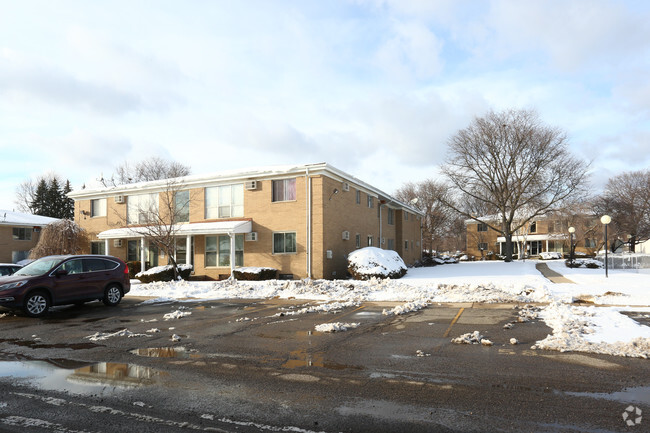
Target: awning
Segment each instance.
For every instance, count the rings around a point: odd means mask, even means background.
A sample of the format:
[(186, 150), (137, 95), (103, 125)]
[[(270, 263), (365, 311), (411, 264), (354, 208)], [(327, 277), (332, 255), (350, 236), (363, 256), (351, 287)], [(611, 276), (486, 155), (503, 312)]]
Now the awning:
[[(225, 221), (201, 223), (179, 224), (175, 231), (176, 236), (212, 235), (221, 234), (237, 234), (250, 233), (252, 230), (252, 222), (249, 220), (244, 221), (239, 220), (235, 221)], [(127, 227), (123, 228), (112, 229), (101, 232), (96, 236), (100, 239), (116, 239), (138, 237), (145, 236), (148, 232), (147, 227)]]
[[(524, 240), (528, 242), (533, 241), (561, 240), (567, 239), (568, 235), (558, 234), (532, 234), (527, 236), (515, 235), (512, 236), (512, 242), (524, 242)], [(505, 237), (501, 236), (497, 238), (497, 242), (501, 243), (506, 241)]]

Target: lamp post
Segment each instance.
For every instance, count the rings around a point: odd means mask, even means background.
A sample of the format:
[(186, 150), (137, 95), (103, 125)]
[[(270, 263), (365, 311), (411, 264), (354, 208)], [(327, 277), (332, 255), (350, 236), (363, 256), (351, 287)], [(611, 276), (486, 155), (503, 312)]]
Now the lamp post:
[(574, 249), (573, 236), (575, 232), (575, 228), (572, 226), (568, 228), (568, 231), (570, 235), (570, 256), (569, 261), (572, 268), (574, 264)]
[(604, 226), (605, 244), (604, 243), (605, 249), (605, 262), (606, 278), (608, 278), (608, 244), (607, 227), (608, 225), (611, 221), (611, 217), (608, 215), (603, 215), (601, 218), (601, 222)]

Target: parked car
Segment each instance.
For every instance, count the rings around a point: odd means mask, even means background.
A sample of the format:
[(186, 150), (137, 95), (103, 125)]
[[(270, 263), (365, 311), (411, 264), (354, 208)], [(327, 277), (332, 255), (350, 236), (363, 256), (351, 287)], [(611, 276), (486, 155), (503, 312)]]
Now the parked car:
[(0, 277), (0, 307), (23, 309), (28, 316), (39, 317), (46, 314), (51, 305), (79, 304), (94, 300), (101, 300), (108, 306), (118, 305), (124, 295), (130, 291), (130, 283), (128, 267), (123, 261), (116, 257), (95, 255), (67, 255), (65, 256), (50, 256), (39, 259), (25, 266), (10, 276)]
[(11, 275), (21, 268), (22, 266), (15, 264), (10, 264), (0, 263), (0, 276), (4, 276)]

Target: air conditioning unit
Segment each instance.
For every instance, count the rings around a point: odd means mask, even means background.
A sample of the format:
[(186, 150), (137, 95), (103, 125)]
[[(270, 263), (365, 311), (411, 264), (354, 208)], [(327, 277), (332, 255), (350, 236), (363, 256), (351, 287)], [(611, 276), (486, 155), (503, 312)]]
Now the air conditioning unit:
[(113, 246), (117, 248), (121, 248), (123, 245), (123, 240), (121, 239), (114, 239)]
[(115, 196), (115, 203), (119, 203), (120, 204), (125, 202), (125, 198), (124, 195), (119, 195)]
[(343, 231), (342, 234), (342, 239), (345, 240), (349, 240), (350, 238), (350, 232), (348, 231)]
[(256, 190), (257, 188), (257, 181), (255, 180), (245, 181), (245, 189), (248, 190)]
[(257, 241), (258, 239), (258, 233), (256, 232), (245, 233), (245, 240), (248, 241)]
[(350, 188), (349, 183), (345, 182), (343, 182), (342, 186), (342, 190), (346, 192), (350, 190)]

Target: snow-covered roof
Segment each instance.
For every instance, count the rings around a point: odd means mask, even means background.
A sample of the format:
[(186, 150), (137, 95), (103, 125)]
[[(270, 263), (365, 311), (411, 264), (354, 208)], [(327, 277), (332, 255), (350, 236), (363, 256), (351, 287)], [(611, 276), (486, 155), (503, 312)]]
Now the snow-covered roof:
[(228, 170), (200, 175), (191, 175), (173, 179), (167, 179), (106, 187), (88, 188), (76, 190), (67, 195), (75, 200), (84, 199), (102, 198), (113, 195), (127, 195), (134, 192), (140, 193), (162, 191), (170, 184), (181, 184), (185, 187), (196, 188), (232, 182), (242, 182), (247, 180), (280, 178), (290, 176), (309, 175), (325, 175), (343, 182), (353, 183), (358, 188), (381, 199), (386, 199), (390, 203), (419, 215), (424, 215), (421, 211), (409, 204), (401, 202), (382, 191), (349, 174), (342, 171), (326, 163), (316, 163), (300, 165), (276, 165), (233, 170)]
[[(180, 224), (176, 227), (175, 236), (197, 235), (220, 234), (240, 234), (252, 232), (252, 224), (250, 220), (243, 221), (238, 219), (237, 221), (225, 221), (201, 223)], [(116, 239), (134, 237), (140, 237), (148, 232), (146, 227), (127, 227), (112, 229), (101, 232), (96, 236), (100, 239)]]
[(5, 210), (0, 210), (0, 225), (17, 226), (25, 227), (44, 226), (52, 223), (58, 221), (58, 219), (49, 217)]

